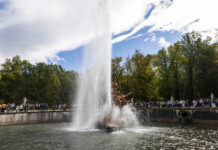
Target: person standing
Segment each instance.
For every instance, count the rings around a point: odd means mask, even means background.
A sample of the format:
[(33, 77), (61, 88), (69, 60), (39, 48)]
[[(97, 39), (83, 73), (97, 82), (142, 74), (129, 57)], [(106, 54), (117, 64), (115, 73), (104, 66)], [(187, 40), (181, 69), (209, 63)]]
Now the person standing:
[(2, 107), (2, 112), (5, 112), (6, 108), (6, 104), (3, 104)]
[(10, 110), (10, 104), (8, 104), (7, 107), (7, 111), (9, 114)]

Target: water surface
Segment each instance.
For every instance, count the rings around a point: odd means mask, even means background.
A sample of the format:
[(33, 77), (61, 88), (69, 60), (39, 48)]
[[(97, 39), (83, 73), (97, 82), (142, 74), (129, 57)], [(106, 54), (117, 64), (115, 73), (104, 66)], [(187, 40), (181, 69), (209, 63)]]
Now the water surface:
[(100, 150), (104, 149), (113, 150), (125, 150), (148, 149), (188, 149), (186, 150), (195, 149), (218, 149), (218, 128), (207, 127), (187, 126), (170, 125), (166, 125), (154, 124), (145, 126), (142, 128), (132, 129), (128, 129), (116, 132), (111, 133), (107, 133), (103, 131), (94, 130), (92, 131), (72, 131), (68, 128), (69, 124), (67, 123), (60, 123), (56, 124), (53, 123), (49, 124), (40, 124), (24, 125), (4, 126), (0, 126), (0, 150), (15, 150), (19, 149), (24, 150)]

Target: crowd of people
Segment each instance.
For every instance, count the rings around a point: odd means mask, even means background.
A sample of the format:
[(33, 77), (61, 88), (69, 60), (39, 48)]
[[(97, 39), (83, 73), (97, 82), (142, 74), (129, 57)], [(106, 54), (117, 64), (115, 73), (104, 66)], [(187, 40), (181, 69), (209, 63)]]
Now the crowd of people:
[(159, 101), (151, 102), (147, 101), (140, 103), (135, 103), (136, 108), (137, 107), (154, 108), (164, 108), (179, 107), (183, 108), (187, 107), (191, 108), (202, 107), (211, 107), (213, 108), (218, 107), (218, 98), (213, 100), (206, 99), (200, 98), (202, 99), (190, 101), (182, 100), (175, 100), (175, 101), (171, 99), (172, 100), (164, 101)]
[(5, 113), (16, 112), (23, 112), (32, 111), (36, 110), (34, 111), (52, 110), (65, 110), (67, 109), (67, 105), (66, 104), (52, 105), (48, 105), (47, 103), (33, 104), (28, 103), (26, 104), (17, 104), (11, 103), (9, 104), (0, 104), (0, 113), (4, 113), (7, 112)]
[[(208, 99), (204, 99), (202, 98), (198, 100), (189, 101), (183, 100), (173, 100), (173, 99), (166, 101), (150, 101), (138, 102), (134, 103), (134, 106), (137, 108), (143, 107), (144, 108), (175, 108), (173, 107), (188, 108), (207, 107), (211, 107), (213, 108), (218, 107), (218, 98), (212, 100)], [(29, 103), (25, 104), (16, 104), (13, 103), (9, 104), (0, 104), (0, 113), (21, 112), (35, 111), (52, 110), (62, 110), (71, 109), (71, 106), (65, 105), (67, 104), (51, 105), (46, 104), (48, 103), (32, 104)]]

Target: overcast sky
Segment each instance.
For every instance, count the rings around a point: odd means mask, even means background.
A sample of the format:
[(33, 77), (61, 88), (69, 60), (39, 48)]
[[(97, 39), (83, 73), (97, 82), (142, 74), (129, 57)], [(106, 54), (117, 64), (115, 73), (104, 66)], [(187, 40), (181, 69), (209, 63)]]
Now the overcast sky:
[[(103, 0), (0, 0), (0, 63), (4, 62), (5, 58), (10, 58), (16, 55), (20, 55), (22, 59), (28, 59), (32, 64), (40, 61), (47, 62), (53, 62), (61, 64), (67, 69), (71, 69), (80, 70), (81, 66), (82, 52), (82, 47), (88, 43), (93, 38), (94, 34), (90, 32), (89, 26), (95, 16), (96, 10), (96, 3)], [(113, 57), (118, 56), (126, 57), (133, 54), (135, 49), (139, 49), (143, 54), (155, 53), (162, 47), (166, 48), (171, 44), (180, 39), (183, 34), (194, 30), (199, 32), (204, 36), (209, 36), (213, 38), (213, 41), (217, 41), (215, 35), (218, 30), (218, 22), (217, 18), (218, 10), (218, 0), (111, 0), (110, 19), (111, 29), (113, 36), (112, 42), (113, 46)]]

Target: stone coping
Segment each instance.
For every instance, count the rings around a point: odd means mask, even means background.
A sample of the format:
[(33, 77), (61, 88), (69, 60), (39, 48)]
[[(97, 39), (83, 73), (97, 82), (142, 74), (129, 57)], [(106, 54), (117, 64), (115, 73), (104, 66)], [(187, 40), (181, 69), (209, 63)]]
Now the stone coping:
[(200, 107), (192, 108), (184, 107), (186, 108), (177, 107), (169, 108), (171, 107), (163, 108), (154, 108), (156, 107), (153, 108), (139, 107), (136, 109), (147, 110), (145, 109), (150, 110), (218, 110), (218, 107), (210, 108), (212, 107)]
[(39, 113), (54, 112), (70, 112), (73, 110), (67, 109), (65, 110), (32, 110), (19, 112), (13, 111), (15, 112), (0, 112), (0, 115), (14, 114), (18, 114), (31, 113)]

